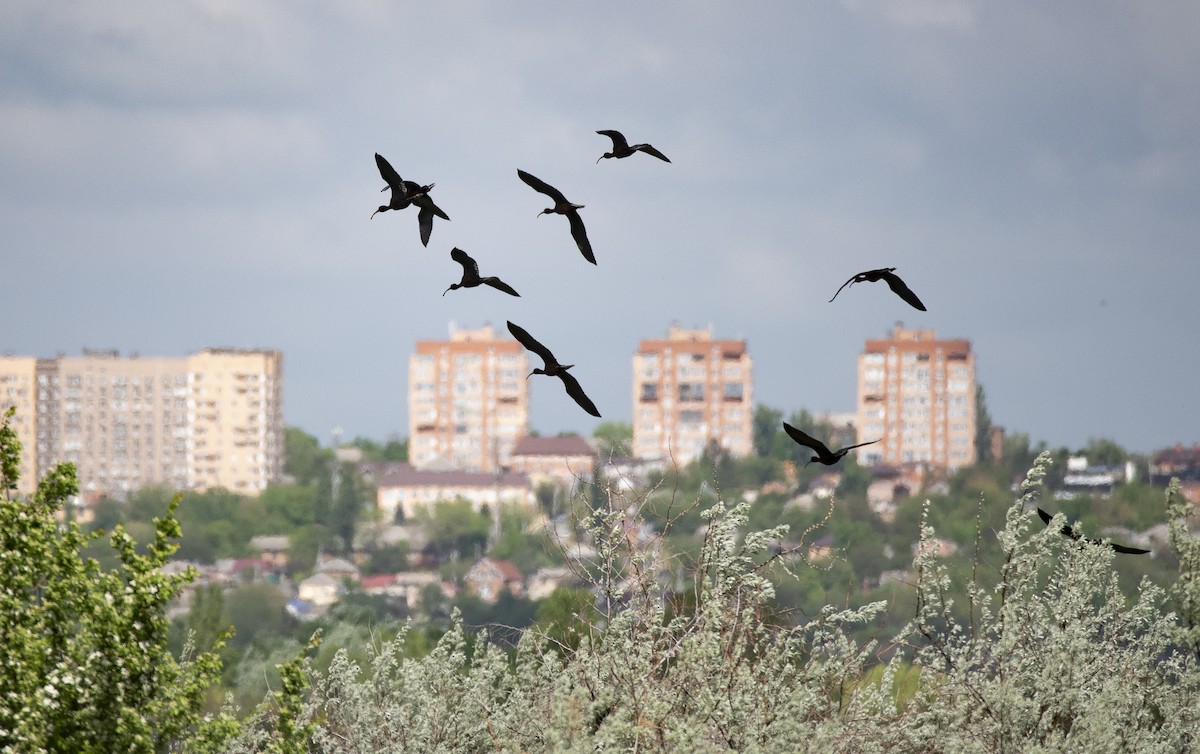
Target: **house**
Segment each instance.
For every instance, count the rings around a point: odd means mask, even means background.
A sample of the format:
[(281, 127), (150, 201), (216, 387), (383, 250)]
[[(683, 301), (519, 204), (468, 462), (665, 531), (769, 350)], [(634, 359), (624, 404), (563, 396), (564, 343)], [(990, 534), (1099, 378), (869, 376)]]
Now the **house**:
[[(940, 537), (936, 536), (924, 542), (924, 551), (931, 552), (936, 557), (946, 557), (954, 554), (958, 549), (958, 545), (953, 541)], [(912, 544), (912, 551), (914, 558), (920, 554), (922, 549), (922, 543), (918, 541)]]
[(535, 501), (529, 479), (525, 474), (511, 471), (491, 473), (449, 470), (418, 469), (406, 463), (394, 464), (391, 471), (376, 479), (377, 491), (377, 507), (386, 522), (412, 518), (418, 509), (427, 508), (440, 501), (452, 501), (459, 498), (467, 499), (477, 511), (485, 506), (514, 505), (530, 510), (534, 509)]
[(540, 600), (549, 596), (555, 589), (573, 582), (575, 578), (573, 573), (570, 569), (563, 567), (546, 567), (538, 570), (528, 581), (527, 597), (532, 600)]
[(342, 580), (325, 573), (318, 573), (298, 583), (297, 598), (303, 602), (318, 608), (325, 608), (337, 602), (344, 589)]
[(448, 597), (452, 596), (445, 586), (436, 572), (423, 572), (412, 571), (392, 574), (383, 574), (364, 577), (359, 584), (366, 594), (379, 595), (402, 600), (407, 607), (411, 608), (418, 603), (421, 591), (428, 585), (438, 585)]
[(258, 551), (260, 559), (268, 562), (276, 569), (286, 568), (288, 561), (288, 552), (290, 545), (290, 539), (287, 535), (253, 536), (250, 541), (251, 548)]
[(834, 537), (830, 534), (825, 534), (809, 545), (808, 552), (808, 561), (818, 561), (830, 558), (834, 552)]
[(485, 557), (477, 561), (467, 573), (464, 579), (466, 589), (486, 602), (494, 603), (503, 591), (507, 591), (515, 596), (524, 596), (524, 576), (511, 561), (494, 559)]
[(546, 437), (525, 436), (517, 441), (510, 457), (510, 466), (513, 471), (526, 474), (534, 488), (544, 483), (549, 483), (569, 492), (574, 490), (578, 485), (591, 479), (596, 458), (596, 451), (586, 439), (577, 435)]
[(1150, 465), (1150, 479), (1152, 484), (1164, 487), (1169, 484), (1172, 478), (1180, 478), (1182, 498), (1194, 504), (1200, 505), (1200, 444), (1193, 443), (1190, 448), (1177, 444), (1173, 447), (1157, 452)]
[(315, 571), (320, 574), (325, 574), (337, 579), (342, 579), (357, 582), (361, 579), (359, 568), (343, 558), (334, 558), (324, 557), (317, 565)]

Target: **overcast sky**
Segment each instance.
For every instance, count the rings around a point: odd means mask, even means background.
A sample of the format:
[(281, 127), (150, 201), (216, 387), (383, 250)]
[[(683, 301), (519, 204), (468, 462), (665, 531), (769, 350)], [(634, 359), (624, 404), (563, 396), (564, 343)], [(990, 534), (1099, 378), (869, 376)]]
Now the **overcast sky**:
[[(176, 357), (209, 346), (278, 348), (285, 354), (285, 420), (327, 441), (335, 425), (348, 437), (407, 435), (407, 361), (417, 339), (446, 339), (451, 321), (472, 328), (514, 320), (568, 362), (607, 420), (631, 420), (631, 358), (640, 338), (663, 337), (672, 321), (749, 341), (757, 401), (783, 410), (852, 411), (857, 353), (897, 322), (971, 340), (993, 421), (1058, 447), (1107, 436), (1137, 451), (1200, 439), (1200, 4), (1185, 2), (982, 3), (969, 0), (859, 0), (761, 3), (261, 2), (254, 0), (75, 2), (8, 0), (0, 8), (0, 352), (47, 357), (91, 347)], [(432, 196), (453, 220), (436, 222), (428, 249), (421, 246), (413, 210), (368, 216), (385, 197), (373, 158), (378, 150), (405, 178), (437, 184)], [(561, 216), (534, 217), (548, 203), (516, 178), (521, 167), (580, 202), (599, 266), (583, 261)], [(533, 378), (531, 426), (545, 434), (596, 427), (553, 380)], [(461, 272), (448, 255), (457, 245), (521, 292), (519, 300), (485, 287), (440, 294)], [(827, 301), (854, 272), (893, 265), (929, 307), (912, 310), (879, 283), (858, 285)], [(617, 129), (668, 154), (671, 165), (643, 155), (594, 163), (610, 145), (597, 129)]]

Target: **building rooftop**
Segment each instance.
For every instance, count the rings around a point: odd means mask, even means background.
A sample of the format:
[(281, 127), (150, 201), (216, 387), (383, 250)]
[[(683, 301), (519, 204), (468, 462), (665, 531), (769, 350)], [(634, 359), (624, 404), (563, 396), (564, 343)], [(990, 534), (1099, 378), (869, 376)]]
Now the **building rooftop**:
[(469, 486), (490, 487), (498, 484), (516, 487), (528, 487), (529, 483), (526, 474), (515, 472), (505, 472), (499, 475), (493, 473), (452, 470), (441, 471), (416, 469), (410, 463), (397, 463), (381, 476), (377, 477), (377, 486), (382, 487), (400, 487), (433, 485), (452, 486)]
[(594, 457), (597, 452), (586, 439), (577, 435), (548, 437), (524, 436), (517, 442), (511, 455), (585, 456)]

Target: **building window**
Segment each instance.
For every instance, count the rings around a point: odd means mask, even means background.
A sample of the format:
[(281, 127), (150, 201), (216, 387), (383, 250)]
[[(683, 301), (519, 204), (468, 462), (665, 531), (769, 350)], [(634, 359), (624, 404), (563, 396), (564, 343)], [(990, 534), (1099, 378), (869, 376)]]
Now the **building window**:
[(658, 401), (658, 385), (655, 383), (644, 383), (641, 385), (640, 398), (641, 401)]
[(741, 383), (725, 383), (723, 391), (723, 398), (727, 401), (742, 401), (744, 398), (744, 385)]
[(681, 383), (679, 386), (679, 400), (682, 402), (699, 402), (704, 400), (704, 387), (703, 383)]

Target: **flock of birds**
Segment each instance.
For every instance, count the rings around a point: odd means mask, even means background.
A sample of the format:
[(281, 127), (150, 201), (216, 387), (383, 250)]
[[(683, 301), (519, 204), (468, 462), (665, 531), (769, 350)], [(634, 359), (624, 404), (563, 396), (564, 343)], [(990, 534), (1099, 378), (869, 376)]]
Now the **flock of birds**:
[[(418, 208), (418, 228), (422, 245), (428, 246), (435, 216), (449, 222), (449, 216), (435, 204), (430, 194), (435, 184), (422, 185), (414, 181), (404, 180), (384, 157), (376, 152), (375, 159), (380, 174), (386, 185), (381, 191), (391, 191), (388, 204), (380, 205), (372, 217), (381, 212), (402, 210), (414, 206)], [(598, 418), (602, 415), (569, 370), (575, 365), (560, 363), (552, 352), (520, 326), (508, 321), (507, 326), (514, 339), (543, 360), (543, 367), (533, 369), (529, 376), (537, 374), (560, 378), (569, 396), (590, 415)], [(563, 192), (526, 171), (517, 169), (518, 178), (537, 192), (548, 197), (554, 204), (537, 214), (559, 214), (567, 218), (572, 238), (585, 260), (596, 266), (596, 259), (579, 211), (584, 205), (570, 202)], [(928, 311), (922, 301), (895, 272), (894, 266), (860, 272), (847, 279), (828, 302), (833, 302), (842, 291), (856, 283), (884, 281), (899, 298), (919, 311)], [(481, 277), (477, 261), (461, 249), (454, 247), (449, 255), (463, 270), (460, 282), (451, 284), (442, 295), (452, 290), (486, 285), (515, 297), (521, 296), (516, 290), (496, 276)], [(832, 466), (854, 449), (879, 442), (882, 438), (832, 450), (819, 440), (784, 422), (785, 432), (797, 443), (815, 452), (809, 461)], [(665, 154), (650, 144), (644, 143), (630, 145), (621, 132), (609, 129), (595, 132), (611, 139), (612, 149), (595, 160), (626, 158), (641, 152), (665, 162), (671, 162)], [(1119, 553), (1143, 554), (1149, 551), (1096, 540), (1087, 540), (1099, 544), (1106, 544)], [(1078, 541), (1083, 537), (1065, 524), (1060, 531), (1066, 537)], [(1052, 516), (1039, 508), (1038, 514), (1048, 526)]]

